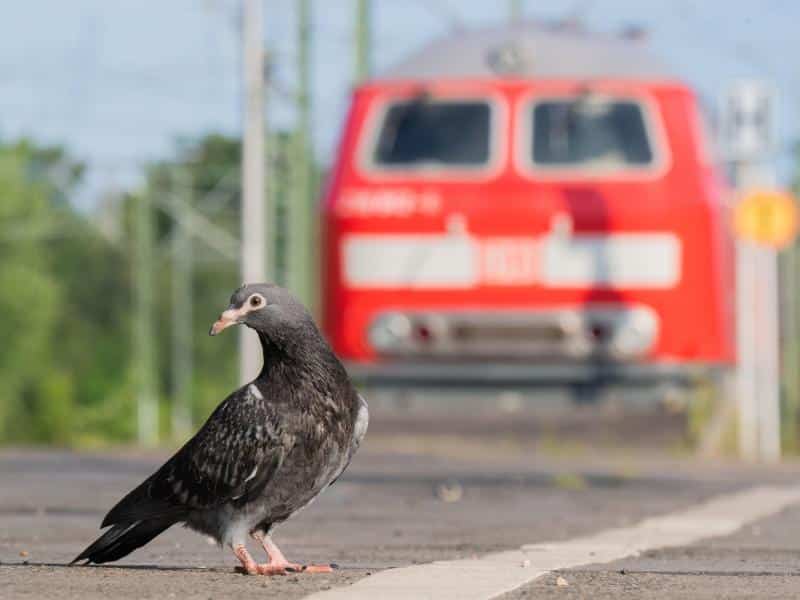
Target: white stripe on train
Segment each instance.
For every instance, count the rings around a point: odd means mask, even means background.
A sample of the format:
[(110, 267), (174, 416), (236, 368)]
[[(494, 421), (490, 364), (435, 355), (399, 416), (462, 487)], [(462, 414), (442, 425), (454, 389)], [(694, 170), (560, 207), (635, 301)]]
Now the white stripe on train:
[(345, 284), (350, 288), (419, 289), (468, 289), (484, 285), (526, 286), (535, 285), (551, 288), (593, 287), (667, 289), (674, 287), (681, 278), (681, 239), (674, 234), (663, 232), (644, 233), (550, 235), (535, 237), (491, 237), (481, 238), (464, 233), (448, 234), (351, 234), (343, 239), (343, 267)]

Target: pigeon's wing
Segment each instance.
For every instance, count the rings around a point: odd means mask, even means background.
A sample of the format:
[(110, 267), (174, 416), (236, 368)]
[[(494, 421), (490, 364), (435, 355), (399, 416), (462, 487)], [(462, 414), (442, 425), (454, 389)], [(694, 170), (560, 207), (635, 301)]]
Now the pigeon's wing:
[(192, 510), (209, 508), (228, 502), (243, 504), (260, 494), (268, 484), (294, 442), (293, 436), (284, 431), (281, 417), (273, 405), (254, 393), (248, 386), (235, 392), (220, 405), (197, 434), (154, 474), (120, 501), (107, 515), (102, 526), (160, 517), (172, 517), (178, 520)]

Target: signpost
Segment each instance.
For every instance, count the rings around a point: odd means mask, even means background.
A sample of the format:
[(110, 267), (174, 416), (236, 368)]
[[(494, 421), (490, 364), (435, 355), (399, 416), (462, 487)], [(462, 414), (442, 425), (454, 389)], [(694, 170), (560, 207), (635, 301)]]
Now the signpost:
[(766, 189), (750, 191), (737, 204), (734, 214), (734, 228), (739, 239), (780, 249), (786, 247), (793, 241), (797, 231), (798, 217), (794, 199), (787, 193), (780, 191)]
[(744, 459), (772, 462), (780, 459), (780, 411), (779, 320), (777, 262), (777, 250), (791, 243), (797, 231), (798, 217), (794, 200), (785, 193), (772, 190), (756, 190), (747, 193), (738, 201), (734, 214), (734, 229), (738, 237), (737, 252), (737, 288), (739, 367), (738, 376), (740, 453)]
[(721, 128), (721, 143), (727, 159), (736, 163), (757, 163), (767, 160), (773, 151), (775, 135), (775, 93), (773, 87), (760, 81), (743, 80), (736, 83), (729, 89), (724, 101)]
[(775, 95), (772, 87), (752, 80), (738, 83), (730, 89), (723, 104), (722, 138), (727, 157), (732, 166), (739, 197), (734, 214), (734, 229), (737, 235), (737, 340), (738, 347), (737, 398), (739, 410), (739, 445), (742, 458), (752, 461), (774, 462), (780, 460), (780, 391), (777, 250), (793, 240), (797, 229), (797, 216), (793, 198), (775, 190), (775, 174), (770, 162), (774, 141), (774, 115)]

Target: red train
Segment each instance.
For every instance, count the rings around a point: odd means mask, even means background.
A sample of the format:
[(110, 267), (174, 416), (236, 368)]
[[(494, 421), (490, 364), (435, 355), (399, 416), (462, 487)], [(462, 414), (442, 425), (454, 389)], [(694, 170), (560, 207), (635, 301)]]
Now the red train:
[(382, 77), (356, 88), (323, 204), (324, 244), (324, 327), (334, 347), (357, 375), (378, 382), (540, 382), (663, 381), (721, 369), (734, 364), (733, 255), (723, 202), (724, 183), (711, 158), (696, 97), (637, 41), (536, 26), (522, 26), (462, 34), (435, 43)]

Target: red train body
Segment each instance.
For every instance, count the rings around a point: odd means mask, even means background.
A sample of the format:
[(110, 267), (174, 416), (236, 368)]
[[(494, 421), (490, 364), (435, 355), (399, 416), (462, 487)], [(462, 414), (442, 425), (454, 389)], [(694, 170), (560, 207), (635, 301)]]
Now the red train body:
[[(334, 348), (358, 374), (379, 379), (545, 380), (593, 381), (610, 377), (656, 379), (684, 376), (693, 370), (731, 366), (734, 360), (733, 259), (723, 202), (725, 187), (709, 155), (696, 100), (691, 90), (676, 80), (646, 73), (574, 74), (564, 71), (493, 76), (479, 73), (410, 76), (405, 72), (368, 83), (356, 89), (323, 203), (323, 322)], [(498, 32), (487, 45), (497, 48)]]

